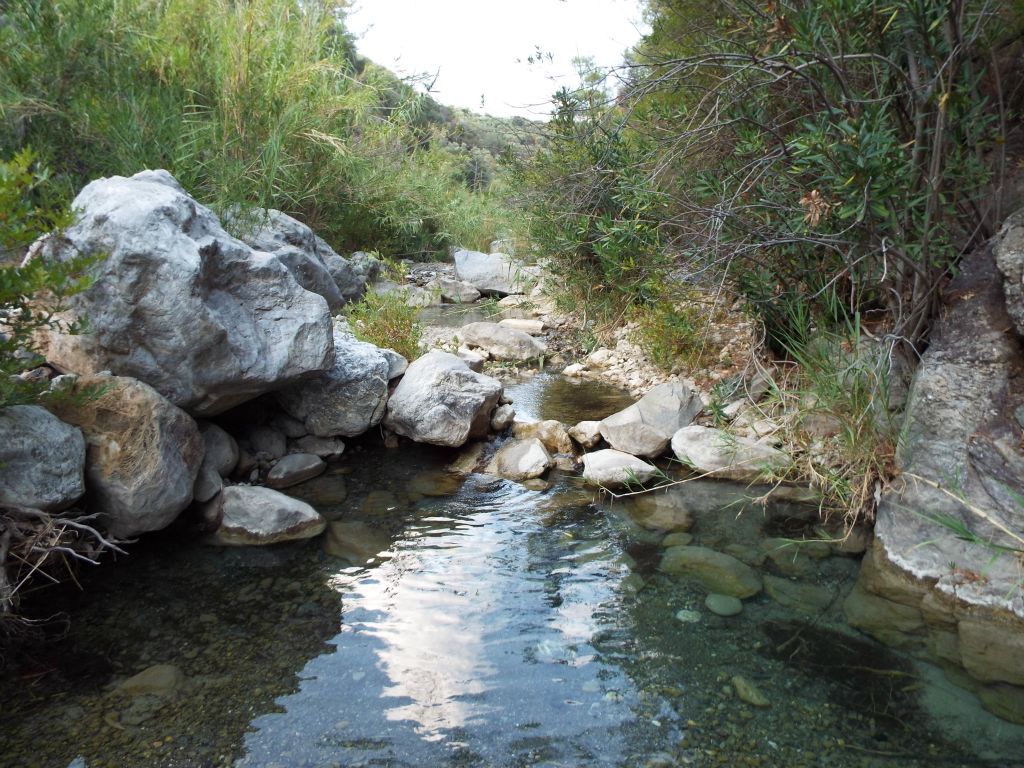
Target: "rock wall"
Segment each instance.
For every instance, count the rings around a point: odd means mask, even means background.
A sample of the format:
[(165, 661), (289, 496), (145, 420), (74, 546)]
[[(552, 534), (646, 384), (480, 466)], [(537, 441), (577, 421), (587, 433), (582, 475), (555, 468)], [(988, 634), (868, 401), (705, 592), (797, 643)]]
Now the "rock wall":
[[(953, 681), (976, 692), (988, 709), (1007, 719), (1024, 723), (1024, 561), (1014, 550), (1024, 549), (1024, 458), (1020, 410), (1024, 400), (1024, 350), (1008, 311), (996, 262), (1024, 261), (1024, 238), (1007, 238), (1005, 229), (1000, 239), (968, 258), (946, 292), (946, 303), (912, 384), (897, 454), (901, 474), (881, 498), (875, 526), (875, 542), (864, 563), (857, 586), (845, 603), (848, 622), (886, 643), (921, 654), (943, 666)], [(1006, 291), (1012, 307), (1021, 300), (1020, 291)]]

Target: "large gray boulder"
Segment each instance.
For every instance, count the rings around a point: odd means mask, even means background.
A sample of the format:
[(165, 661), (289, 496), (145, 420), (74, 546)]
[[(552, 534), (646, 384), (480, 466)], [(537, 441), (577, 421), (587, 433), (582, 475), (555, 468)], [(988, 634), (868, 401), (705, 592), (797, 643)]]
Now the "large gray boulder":
[(455, 270), (458, 279), (471, 285), (483, 294), (492, 294), (503, 295), (527, 293), (535, 281), (533, 275), (526, 271), (524, 265), (501, 253), (484, 254), (480, 252), (465, 250), (459, 250), (454, 254)]
[(333, 310), (350, 301), (358, 300), (364, 293), (367, 280), (362, 271), (340, 255), (303, 223), (277, 209), (257, 209), (247, 212), (244, 221), (238, 220), (241, 240), (257, 250), (273, 253), (286, 265), (301, 285), (325, 298)]
[(396, 433), (420, 442), (454, 447), (462, 446), (469, 438), (486, 436), (490, 425), (491, 414), (503, 391), (501, 383), (491, 377), (474, 372), (456, 355), (433, 350), (412, 363), (388, 402), (384, 425)]
[(97, 376), (80, 378), (74, 387), (77, 396), (49, 405), (60, 419), (81, 429), (86, 441), (86, 479), (89, 510), (99, 514), (104, 527), (115, 537), (127, 538), (166, 527), (192, 502), (195, 482), (204, 458), (205, 445), (197, 425), (188, 414), (168, 401), (148, 385), (128, 377)]
[(42, 407), (30, 405), (16, 405), (0, 408), (0, 503), (49, 511), (57, 511), (68, 507), (84, 494), (85, 441), (80, 430), (63, 422)]
[(291, 246), (285, 246), (278, 249), (273, 253), (289, 271), (298, 283), (305, 289), (321, 296), (326, 300), (328, 307), (332, 312), (341, 308), (347, 302), (338, 289), (333, 277), (324, 264), (315, 255)]
[(445, 277), (439, 277), (436, 284), (440, 291), (440, 295), (444, 301), (454, 303), (471, 303), (480, 298), (481, 294), (474, 286), (466, 282)]
[(330, 369), (314, 377), (282, 389), (276, 396), (281, 406), (289, 415), (302, 422), (309, 433), (318, 437), (357, 436), (380, 422), (384, 415), (388, 392), (388, 383), (395, 361), (372, 344), (358, 340), (341, 325), (337, 324), (334, 330), (334, 363)]
[(216, 526), (210, 537), (210, 543), (227, 546), (269, 545), (286, 541), (311, 538), (323, 532), (327, 522), (308, 504), (269, 488), (239, 485), (226, 487), (211, 501), (203, 507), (202, 513), (206, 520)]
[(690, 425), (677, 431), (671, 441), (672, 450), (678, 460), (698, 472), (716, 477), (744, 481), (755, 481), (768, 473), (783, 471), (793, 463), (789, 455), (773, 447), (748, 438), (734, 435), (723, 430), (695, 425)]
[(600, 435), (615, 449), (638, 456), (654, 458), (664, 452), (674, 434), (683, 427), (688, 425), (703, 408), (703, 402), (699, 394), (680, 382), (667, 382), (652, 388), (637, 402), (625, 409), (602, 420), (599, 426)]
[(226, 233), (212, 212), (192, 199), (166, 171), (145, 171), (130, 178), (114, 177), (89, 183), (73, 201), (79, 220), (61, 234), (45, 238), (33, 247), (33, 254), (41, 258), (66, 260), (83, 253), (105, 255), (93, 268), (94, 285), (70, 299), (66, 320), (87, 318), (92, 332), (73, 336), (50, 329), (41, 340), (46, 359), (61, 370), (89, 374), (106, 371), (144, 381), (176, 405), (196, 415), (210, 415), (329, 367), (332, 361), (330, 314), (325, 299), (302, 288), (276, 256), (254, 250)]
[(524, 361), (535, 359), (545, 355), (547, 351), (546, 344), (524, 332), (510, 328), (491, 322), (474, 322), (461, 327), (458, 333), (468, 346), (482, 348), (493, 358), (499, 360)]

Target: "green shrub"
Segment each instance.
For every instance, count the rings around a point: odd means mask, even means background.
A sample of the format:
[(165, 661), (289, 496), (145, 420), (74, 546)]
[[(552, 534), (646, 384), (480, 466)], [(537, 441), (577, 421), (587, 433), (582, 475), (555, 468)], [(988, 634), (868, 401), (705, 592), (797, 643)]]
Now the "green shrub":
[(4, 313), (0, 320), (0, 406), (36, 402), (47, 382), (24, 381), (15, 375), (43, 362), (36, 350), (34, 335), (45, 328), (59, 328), (65, 332), (79, 332), (82, 327), (61, 322), (55, 315), (63, 309), (66, 298), (86, 288), (91, 283), (85, 272), (95, 257), (83, 257), (63, 262), (50, 263), (34, 258), (22, 266), (19, 262), (24, 248), (41, 235), (71, 223), (69, 214), (39, 202), (40, 186), (46, 179), (46, 173), (33, 166), (34, 156), (24, 150), (8, 161), (0, 161), (0, 310)]
[(702, 367), (714, 359), (716, 350), (710, 348), (707, 343), (708, 330), (714, 320), (694, 292), (673, 292), (672, 296), (661, 298), (647, 305), (635, 307), (629, 317), (635, 325), (634, 339), (647, 353), (655, 364), (667, 372), (677, 371), (681, 365), (695, 370)]
[(465, 174), (469, 150), (443, 151), (423, 116), (430, 102), (384, 69), (358, 58), (343, 23), (343, 3), (332, 0), (26, 0), (6, 7), (0, 27), (0, 157), (31, 145), (51, 169), (65, 200), (94, 177), (133, 174), (144, 168), (166, 167), (198, 198), (222, 212), (238, 204), (278, 208), (302, 219), (338, 248), (374, 248), (396, 255), (432, 254), (454, 244), (483, 244), (508, 226), (499, 197)]
[(416, 321), (417, 309), (407, 305), (403, 296), (395, 294), (386, 294), (369, 291), (360, 301), (347, 306), (346, 313), (353, 331), (358, 338), (380, 347), (393, 349), (411, 362), (420, 356), (419, 343), (422, 330)]

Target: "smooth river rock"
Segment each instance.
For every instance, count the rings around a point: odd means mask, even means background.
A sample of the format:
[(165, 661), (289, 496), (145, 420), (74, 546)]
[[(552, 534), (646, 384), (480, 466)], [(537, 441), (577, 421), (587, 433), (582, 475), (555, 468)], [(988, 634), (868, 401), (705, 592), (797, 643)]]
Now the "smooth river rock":
[(710, 591), (743, 599), (754, 595), (762, 590), (762, 582), (756, 571), (736, 558), (731, 556), (705, 547), (695, 546), (669, 547), (664, 551), (659, 567), (664, 572), (693, 578), (699, 581)]
[(197, 425), (189, 415), (169, 402), (151, 387), (134, 379), (114, 376), (82, 376), (75, 384), (75, 393), (82, 396), (64, 400), (51, 406), (60, 419), (80, 428), (86, 439), (86, 478), (90, 511), (100, 514), (100, 521), (113, 537), (130, 538), (146, 532), (159, 530), (170, 524), (192, 501), (195, 482), (204, 458), (205, 445)]
[(384, 423), (387, 428), (417, 442), (453, 447), (461, 446), (470, 438), (483, 436), (488, 432), (492, 413), (503, 391), (501, 383), (491, 377), (471, 371), (461, 359), (449, 353), (433, 350), (412, 363), (388, 402)]
[(212, 468), (220, 477), (228, 477), (234, 471), (239, 459), (239, 448), (234, 438), (219, 426), (210, 422), (201, 421), (197, 423), (204, 442), (205, 450), (203, 466)]
[(326, 521), (307, 503), (290, 497), (269, 488), (239, 485), (225, 487), (219, 495), (204, 507), (203, 514), (208, 521), (220, 521), (209, 540), (212, 544), (230, 546), (266, 545), (292, 540), (311, 538), (322, 533), (326, 526)]
[(657, 490), (627, 499), (624, 504), (624, 508), (633, 520), (643, 527), (651, 530), (669, 532), (688, 532), (694, 525), (694, 516), (691, 506), (688, 502), (688, 488), (684, 486), (675, 486), (662, 490)]
[(490, 322), (474, 322), (461, 327), (458, 333), (468, 346), (482, 348), (495, 360), (526, 361), (536, 359), (546, 354), (547, 348), (545, 343), (526, 333)]
[(116, 176), (92, 182), (71, 203), (79, 213), (78, 221), (58, 236), (49, 236), (32, 247), (36, 257), (65, 260), (81, 254), (106, 254), (91, 270), (96, 281), (86, 290), (70, 298), (64, 320), (88, 319), (91, 333), (70, 335), (51, 329), (41, 339), (45, 358), (59, 370), (87, 374), (108, 371), (143, 381), (176, 405), (197, 416), (211, 415), (329, 367), (333, 357), (329, 308), (324, 298), (304, 289), (275, 255), (257, 251), (226, 233), (212, 212), (192, 199), (166, 171), (145, 171), (128, 178)]
[(583, 480), (590, 484), (608, 488), (617, 488), (644, 482), (655, 476), (658, 471), (656, 467), (632, 455), (612, 449), (605, 449), (583, 455)]
[(703, 408), (703, 402), (699, 394), (680, 382), (667, 382), (651, 389), (637, 402), (625, 409), (602, 420), (599, 427), (600, 433), (613, 448), (637, 456), (654, 458), (663, 453), (672, 437), (681, 427), (688, 425)]
[(31, 405), (16, 405), (0, 408), (0, 505), (7, 504), (38, 509), (49, 512), (63, 510), (79, 499), (85, 493), (84, 474), (87, 445), (80, 429), (64, 423), (42, 407)]
[(542, 476), (554, 463), (543, 443), (537, 437), (508, 441), (493, 457), (487, 468), (487, 472), (514, 481), (521, 481)]
[(791, 458), (785, 453), (767, 445), (717, 429), (691, 424), (679, 430), (672, 437), (672, 450), (678, 460), (700, 473), (720, 478), (744, 481), (756, 481), (768, 472), (786, 470), (792, 463)]
[(318, 476), (326, 470), (326, 463), (319, 457), (313, 454), (305, 453), (298, 453), (285, 455), (273, 466), (267, 475), (267, 485), (272, 488), (282, 489), (295, 485)]
[(734, 596), (715, 593), (709, 593), (705, 599), (705, 606), (714, 614), (724, 617), (731, 617), (740, 614), (743, 609), (742, 601)]

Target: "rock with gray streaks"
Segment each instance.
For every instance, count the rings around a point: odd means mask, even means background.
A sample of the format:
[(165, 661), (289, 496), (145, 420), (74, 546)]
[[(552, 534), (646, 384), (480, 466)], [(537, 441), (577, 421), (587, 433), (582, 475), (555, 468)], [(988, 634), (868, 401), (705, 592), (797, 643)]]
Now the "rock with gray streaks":
[(412, 363), (388, 402), (384, 425), (394, 432), (420, 442), (453, 447), (461, 446), (470, 438), (483, 436), (488, 432), (492, 413), (503, 391), (502, 385), (494, 378), (472, 371), (460, 358), (448, 353), (433, 350)]
[(92, 332), (72, 336), (53, 329), (44, 333), (41, 342), (46, 359), (60, 370), (86, 374), (108, 371), (145, 382), (177, 406), (199, 416), (217, 414), (256, 396), (328, 368), (333, 356), (330, 316), (326, 300), (304, 289), (277, 257), (254, 249), (227, 234), (211, 211), (193, 200), (166, 171), (144, 171), (130, 178), (112, 177), (92, 182), (74, 199), (72, 207), (79, 211), (78, 221), (61, 234), (48, 236), (33, 246), (34, 257), (64, 261), (84, 253), (106, 255), (91, 269), (95, 280), (88, 289), (70, 298), (63, 320), (88, 319)]
[(42, 407), (31, 405), (15, 405), (0, 408), (0, 505), (7, 504), (38, 509), (50, 512), (64, 509), (79, 499), (85, 493), (84, 474), (86, 443), (81, 431), (77, 428), (66, 424)]

